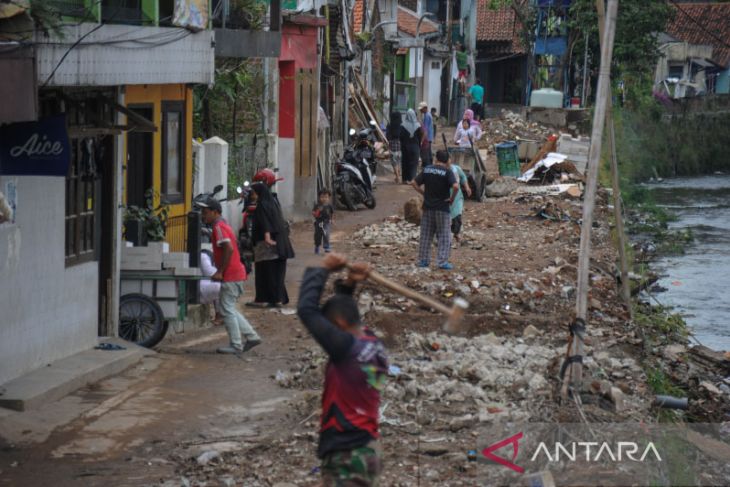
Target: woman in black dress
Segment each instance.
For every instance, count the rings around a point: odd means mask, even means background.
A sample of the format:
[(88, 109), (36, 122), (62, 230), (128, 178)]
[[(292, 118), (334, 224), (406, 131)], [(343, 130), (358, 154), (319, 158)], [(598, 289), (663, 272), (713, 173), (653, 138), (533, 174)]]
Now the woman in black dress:
[(409, 109), (401, 126), (401, 134), (400, 138), (401, 142), (402, 160), (402, 177), (404, 183), (409, 183), (415, 178), (417, 173), (420, 155), (420, 150), (423, 132), (419, 122), (413, 109)]
[(255, 183), (251, 187), (257, 196), (257, 204), (253, 219), (252, 238), (254, 249), (256, 292), (255, 302), (246, 304), (250, 306), (269, 307), (286, 305), (289, 301), (285, 284), (287, 259), (294, 258), (294, 252), (289, 237), (288, 226), (284, 219), (279, 205), (266, 185), (262, 183)]

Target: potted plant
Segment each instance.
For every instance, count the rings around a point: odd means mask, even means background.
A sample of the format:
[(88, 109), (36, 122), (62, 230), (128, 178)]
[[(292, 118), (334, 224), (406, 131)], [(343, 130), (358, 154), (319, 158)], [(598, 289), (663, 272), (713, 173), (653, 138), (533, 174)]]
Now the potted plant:
[(166, 228), (169, 212), (169, 204), (162, 199), (156, 208), (154, 202), (158, 194), (154, 189), (150, 188), (145, 193), (145, 207), (133, 205), (126, 206), (125, 217), (125, 234), (126, 240), (133, 242), (135, 246), (146, 246), (148, 242), (161, 242), (165, 240)]

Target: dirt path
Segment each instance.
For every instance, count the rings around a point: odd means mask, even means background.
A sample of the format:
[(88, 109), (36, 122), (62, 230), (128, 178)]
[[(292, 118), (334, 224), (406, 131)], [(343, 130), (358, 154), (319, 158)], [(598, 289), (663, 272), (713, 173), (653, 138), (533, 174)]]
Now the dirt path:
[[(160, 353), (118, 376), (108, 379), (31, 413), (0, 412), (0, 472), (0, 485), (109, 486), (133, 486), (157, 484), (164, 479), (176, 478), (174, 458), (195, 456), (206, 450), (227, 451), (269, 436), (285, 434), (290, 427), (288, 401), (312, 392), (280, 388), (273, 379), (278, 370), (287, 370), (316, 345), (304, 332), (295, 315), (272, 310), (243, 310), (263, 337), (264, 343), (241, 358), (216, 355), (213, 350), (227, 341), (225, 329), (214, 328), (166, 338), (159, 348)], [(383, 180), (378, 189), (378, 206), (374, 210), (352, 213), (338, 212), (333, 232), (334, 249), (344, 245), (356, 229), (399, 212), (404, 200), (413, 194), (410, 188)], [(301, 223), (293, 226), (293, 243), (298, 257), (289, 263), (287, 279), (289, 292), (295, 302), (302, 273), (307, 266), (316, 265), (320, 257), (314, 255), (310, 224)]]

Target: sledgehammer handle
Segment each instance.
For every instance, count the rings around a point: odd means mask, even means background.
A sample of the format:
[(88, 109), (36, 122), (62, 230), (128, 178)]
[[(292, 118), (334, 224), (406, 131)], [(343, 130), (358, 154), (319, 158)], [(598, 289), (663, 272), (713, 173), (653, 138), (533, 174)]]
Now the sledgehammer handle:
[(418, 301), (447, 315), (452, 315), (452, 309), (449, 307), (439, 302), (413, 290), (407, 287), (397, 283), (387, 278), (378, 272), (371, 270), (368, 275), (368, 279), (408, 298)]

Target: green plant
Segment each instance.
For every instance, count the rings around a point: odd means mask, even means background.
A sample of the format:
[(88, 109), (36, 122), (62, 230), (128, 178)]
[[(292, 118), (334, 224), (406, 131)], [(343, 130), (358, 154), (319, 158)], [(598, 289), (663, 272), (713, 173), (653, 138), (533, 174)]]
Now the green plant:
[(159, 242), (165, 240), (166, 226), (169, 215), (169, 204), (165, 201), (161, 200), (159, 205), (155, 208), (154, 201), (160, 196), (154, 189), (150, 188), (145, 193), (145, 206), (141, 207), (134, 205), (130, 205), (126, 207), (125, 216), (125, 220), (131, 220), (141, 222), (144, 228), (148, 241)]

